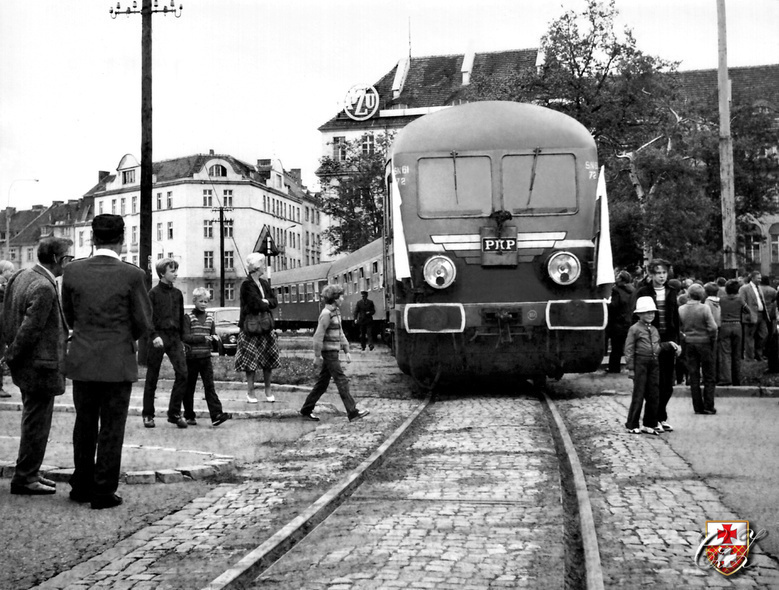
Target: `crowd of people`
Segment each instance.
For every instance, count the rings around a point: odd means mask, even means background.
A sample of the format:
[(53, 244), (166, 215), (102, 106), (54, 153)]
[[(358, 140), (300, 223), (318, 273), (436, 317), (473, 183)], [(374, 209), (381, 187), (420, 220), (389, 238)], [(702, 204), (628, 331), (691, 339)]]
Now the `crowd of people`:
[[(182, 428), (197, 425), (193, 396), (199, 375), (203, 381), (206, 402), (213, 427), (219, 426), (233, 417), (223, 409), (215, 388), (211, 356), (212, 342), (216, 337), (213, 317), (206, 312), (210, 297), (206, 288), (193, 289), (193, 310), (185, 314), (182, 292), (175, 287), (179, 265), (173, 258), (163, 258), (154, 265), (160, 282), (148, 291), (145, 272), (121, 260), (125, 227), (121, 215), (97, 215), (92, 222), (93, 255), (73, 261), (72, 240), (55, 237), (42, 238), (37, 249), (38, 264), (17, 272), (12, 262), (0, 261), (1, 345), (4, 360), (22, 396), (21, 438), (10, 493), (22, 495), (48, 495), (56, 493), (56, 483), (40, 473), (49, 437), (55, 397), (65, 392), (66, 378), (72, 380), (75, 417), (73, 436), (74, 471), (70, 479), (70, 500), (99, 509), (116, 507), (124, 502), (118, 494), (122, 451), (133, 382), (138, 381), (138, 341), (148, 340), (142, 415), (144, 428), (154, 428), (158, 379), (164, 355), (170, 360), (175, 376), (166, 413), (168, 422)], [(277, 336), (271, 325), (257, 333), (245, 320), (255, 314), (271, 314), (278, 304), (265, 274), (264, 258), (255, 252), (247, 257), (248, 275), (240, 287), (240, 327), (234, 369), (246, 373), (248, 403), (257, 403), (254, 390), (256, 372), (262, 369), (266, 402), (276, 402), (271, 389), (271, 372), (280, 366)], [(321, 293), (325, 304), (313, 340), (314, 366), (320, 368), (319, 377), (299, 412), (306, 419), (318, 421), (314, 408), (333, 377), (351, 422), (370, 413), (358, 408), (349, 391), (349, 381), (340, 366), (339, 351), (345, 352), (349, 363), (349, 344), (341, 327), (339, 311), (344, 291), (332, 284)], [(366, 345), (373, 349), (371, 321), (375, 308), (365, 293), (359, 310), (363, 351)], [(3, 388), (0, 372), (0, 397), (11, 397)]]
[(628, 375), (633, 381), (633, 395), (625, 426), (629, 432), (657, 435), (674, 429), (668, 421), (667, 407), (675, 384), (689, 384), (694, 414), (716, 415), (715, 398), (716, 386), (741, 385), (743, 362), (768, 360), (768, 371), (779, 372), (779, 349), (776, 325), (777, 292), (759, 270), (755, 270), (740, 278), (727, 280), (721, 277), (707, 283), (690, 277), (682, 280), (670, 277), (671, 265), (665, 260), (655, 259), (648, 264), (646, 277), (639, 268), (632, 273), (626, 270), (618, 271), (608, 307), (607, 337), (610, 344), (608, 373), (621, 373), (621, 359), (624, 354)]

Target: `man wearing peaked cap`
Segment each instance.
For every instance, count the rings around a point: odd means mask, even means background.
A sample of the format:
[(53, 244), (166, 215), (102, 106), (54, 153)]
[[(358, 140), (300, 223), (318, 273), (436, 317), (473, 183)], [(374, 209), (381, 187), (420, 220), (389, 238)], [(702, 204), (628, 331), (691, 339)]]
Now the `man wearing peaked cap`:
[(124, 239), (124, 222), (118, 215), (98, 215), (92, 222), (94, 251), (92, 257), (74, 261), (67, 266), (63, 275), (62, 302), (66, 320), (73, 329), (73, 337), (65, 362), (65, 376), (73, 380), (73, 397), (76, 413), (73, 438), (74, 446), (74, 472), (70, 480), (70, 499), (77, 502), (90, 502), (94, 509), (110, 508), (123, 503), (117, 493), (121, 464), (121, 455), (132, 384), (138, 377), (136, 341), (150, 330), (152, 313), (143, 270), (121, 261), (120, 256)]

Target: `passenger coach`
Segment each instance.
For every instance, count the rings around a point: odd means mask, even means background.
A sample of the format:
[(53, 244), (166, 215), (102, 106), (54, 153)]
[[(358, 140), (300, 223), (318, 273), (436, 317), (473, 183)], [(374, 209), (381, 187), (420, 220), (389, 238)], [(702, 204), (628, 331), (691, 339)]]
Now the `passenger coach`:
[[(590, 372), (598, 368), (603, 358), (606, 318), (605, 283), (614, 282), (607, 222), (603, 228), (596, 196), (598, 173), (596, 142), (582, 125), (564, 114), (538, 106), (509, 102), (478, 102), (446, 109), (417, 119), (402, 130), (394, 142), (386, 174), (388, 186), (385, 208), (385, 269), (389, 321), (399, 368), (427, 384), (443, 376), (515, 375), (540, 379), (569, 372)], [(600, 257), (602, 271), (596, 274)]]

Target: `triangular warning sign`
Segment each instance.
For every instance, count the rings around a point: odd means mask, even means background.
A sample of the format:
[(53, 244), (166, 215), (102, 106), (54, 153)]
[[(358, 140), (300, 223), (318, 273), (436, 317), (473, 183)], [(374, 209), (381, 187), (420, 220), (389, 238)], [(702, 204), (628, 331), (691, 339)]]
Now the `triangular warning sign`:
[(271, 235), (270, 228), (266, 225), (264, 225), (255, 244), (253, 251), (260, 253), (266, 256), (275, 256), (279, 255), (279, 251)]

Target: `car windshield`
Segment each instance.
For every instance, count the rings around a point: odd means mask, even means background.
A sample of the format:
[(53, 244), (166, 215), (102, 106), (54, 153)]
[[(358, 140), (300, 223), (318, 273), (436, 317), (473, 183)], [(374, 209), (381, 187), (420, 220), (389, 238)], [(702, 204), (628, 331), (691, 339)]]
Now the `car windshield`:
[(232, 309), (228, 310), (218, 310), (214, 311), (214, 321), (219, 324), (220, 323), (225, 323), (238, 324), (239, 318), (240, 309)]

